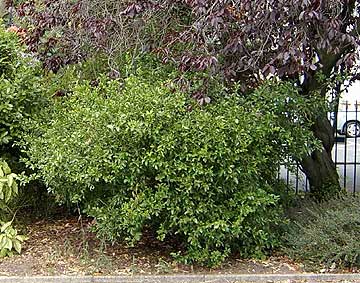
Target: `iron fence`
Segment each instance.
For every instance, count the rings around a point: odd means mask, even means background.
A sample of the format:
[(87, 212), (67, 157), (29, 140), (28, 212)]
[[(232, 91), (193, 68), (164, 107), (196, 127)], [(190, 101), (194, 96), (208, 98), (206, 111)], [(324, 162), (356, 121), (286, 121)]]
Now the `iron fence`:
[[(360, 174), (356, 174), (360, 171), (359, 149), (360, 151), (360, 103), (357, 101), (353, 102), (347, 101), (339, 104), (338, 111), (329, 113), (330, 120), (334, 128), (336, 140), (332, 153), (333, 160), (337, 168), (340, 178), (341, 186), (350, 192), (360, 192)], [(279, 177), (285, 181), (288, 187), (293, 187), (297, 193), (301, 191), (308, 192), (310, 189), (309, 183), (306, 176), (301, 170), (300, 166), (295, 163), (291, 170), (282, 165), (279, 172)]]

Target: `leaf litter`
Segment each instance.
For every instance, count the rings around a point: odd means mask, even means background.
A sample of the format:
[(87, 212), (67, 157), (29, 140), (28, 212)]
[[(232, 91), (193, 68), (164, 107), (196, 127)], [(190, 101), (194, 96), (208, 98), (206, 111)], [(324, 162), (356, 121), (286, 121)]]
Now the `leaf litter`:
[(26, 225), (26, 233), (29, 238), (24, 244), (22, 254), (0, 259), (0, 276), (61, 275), (125, 275), (142, 274), (146, 275), (157, 274), (195, 274), (202, 273), (225, 274), (240, 273), (244, 274), (267, 273), (295, 273), (302, 272), (301, 267), (285, 257), (275, 256), (265, 260), (247, 260), (234, 257), (223, 263), (220, 267), (211, 269), (195, 265), (185, 265), (175, 262), (170, 254), (180, 247), (176, 242), (160, 242), (151, 232), (145, 232), (141, 241), (134, 247), (129, 247), (121, 243), (112, 245), (99, 240), (90, 228), (93, 224), (92, 219), (80, 219), (76, 217), (70, 217), (66, 219), (34, 221)]

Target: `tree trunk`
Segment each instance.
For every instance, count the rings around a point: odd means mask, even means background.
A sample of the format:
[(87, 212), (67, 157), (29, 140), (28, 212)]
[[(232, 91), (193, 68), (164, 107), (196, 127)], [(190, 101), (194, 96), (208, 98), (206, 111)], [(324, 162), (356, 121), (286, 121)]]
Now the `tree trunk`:
[(329, 120), (327, 118), (325, 113), (323, 116), (317, 118), (314, 122), (312, 129), (314, 136), (322, 142), (322, 149), (313, 152), (301, 161), (301, 166), (309, 181), (310, 185), (310, 194), (319, 200), (322, 200), (330, 198), (338, 194), (341, 190), (339, 179), (335, 164), (332, 159), (331, 152), (335, 142), (334, 131)]

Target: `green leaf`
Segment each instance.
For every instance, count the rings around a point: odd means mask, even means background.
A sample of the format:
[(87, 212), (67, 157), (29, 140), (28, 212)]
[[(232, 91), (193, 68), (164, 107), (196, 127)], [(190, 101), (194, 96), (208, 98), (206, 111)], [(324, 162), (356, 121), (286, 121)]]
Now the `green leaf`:
[(14, 181), (14, 177), (11, 173), (10, 176), (9, 174), (7, 180), (8, 178), (8, 184), (9, 188), (11, 188)]
[(5, 197), (4, 199), (5, 203), (8, 203), (10, 200), (12, 195), (12, 191), (10, 186), (4, 193)]
[(8, 250), (4, 248), (1, 248), (0, 251), (0, 257), (4, 257), (7, 256), (8, 252)]
[(10, 168), (6, 162), (4, 162), (3, 165), (3, 170), (6, 176), (7, 175), (11, 173), (11, 169)]
[(13, 221), (8, 221), (10, 222), (6, 222), (6, 223), (2, 225), (0, 232), (3, 233), (7, 228), (11, 226), (12, 222)]
[(0, 246), (0, 250), (4, 249), (6, 242), (6, 240), (7, 238), (5, 234), (1, 234), (0, 236), (1, 236)]
[(29, 238), (27, 236), (21, 235), (16, 235), (16, 237), (15, 238), (21, 242), (23, 242), (27, 240)]
[(18, 194), (18, 187), (17, 182), (14, 181), (12, 185), (12, 189), (14, 193), (14, 194)]
[(15, 250), (20, 254), (21, 252), (22, 246), (20, 241), (16, 239), (14, 240), (13, 241), (13, 245)]
[[(0, 200), (4, 200), (4, 192), (1, 188), (0, 193)], [(5, 186), (3, 185), (5, 184), (1, 183), (0, 184), (2, 184), (3, 188)]]
[(10, 251), (12, 250), (13, 244), (12, 240), (11, 239), (6, 237), (6, 239), (5, 237), (6, 241), (4, 247), (5, 248), (9, 250)]

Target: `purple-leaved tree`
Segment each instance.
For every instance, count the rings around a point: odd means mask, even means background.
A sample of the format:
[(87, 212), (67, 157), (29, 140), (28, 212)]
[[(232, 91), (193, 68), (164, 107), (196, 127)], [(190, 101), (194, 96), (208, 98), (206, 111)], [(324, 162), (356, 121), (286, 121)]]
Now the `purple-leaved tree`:
[[(53, 65), (57, 68), (63, 64), (76, 61), (85, 54), (79, 46), (83, 43), (111, 54), (129, 49), (154, 52), (160, 55), (165, 62), (170, 60), (177, 63), (181, 71), (196, 70), (207, 70), (212, 74), (222, 77), (227, 84), (239, 83), (242, 87), (242, 92), (251, 94), (251, 90), (259, 85), (270, 76), (285, 80), (293, 81), (298, 87), (301, 94), (310, 99), (319, 95), (325, 105), (330, 83), (336, 83), (340, 74), (349, 74), (356, 62), (359, 50), (360, 12), (360, 5), (358, 0), (189, 0), (142, 0), (134, 1), (98, 0), (60, 1), (46, 0), (45, 9), (35, 10), (33, 1), (26, 1), (18, 6), (18, 14), (32, 23), (33, 29), (29, 31), (28, 44), (33, 51), (40, 50), (47, 55), (46, 48), (38, 48), (46, 42), (48, 49), (56, 45), (61, 47), (63, 58), (58, 54), (46, 59), (49, 66)], [(322, 148), (315, 150), (299, 161), (310, 182), (311, 190), (314, 196), (321, 197), (338, 192), (340, 188), (339, 179), (331, 154), (334, 143), (334, 131), (325, 113), (308, 113), (313, 123), (312, 129), (314, 136), (321, 141)], [(46, 31), (55, 27), (60, 28), (63, 36), (56, 38), (47, 36), (47, 40), (43, 40)]]

